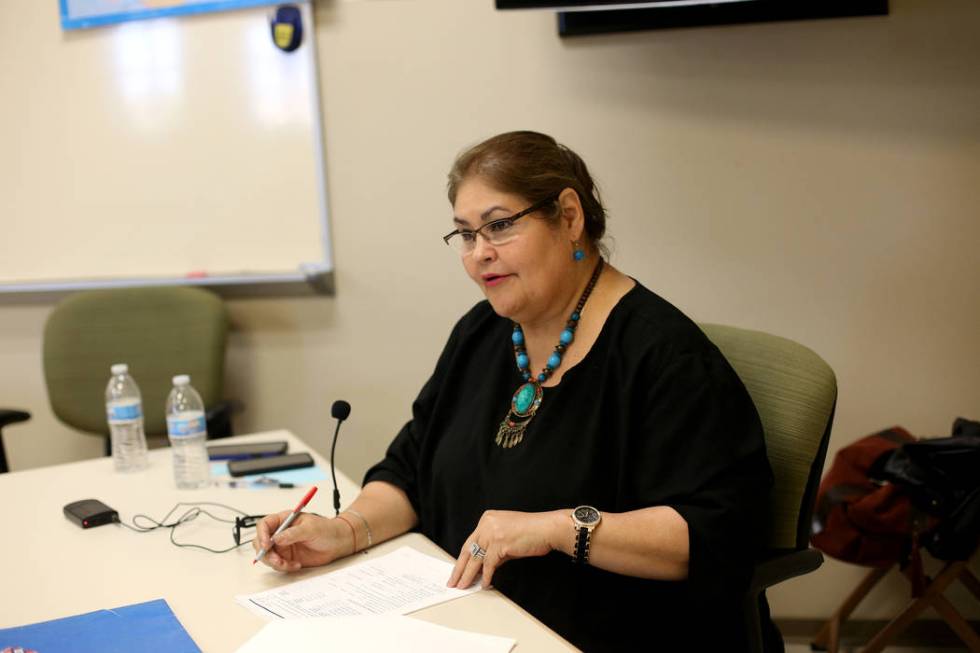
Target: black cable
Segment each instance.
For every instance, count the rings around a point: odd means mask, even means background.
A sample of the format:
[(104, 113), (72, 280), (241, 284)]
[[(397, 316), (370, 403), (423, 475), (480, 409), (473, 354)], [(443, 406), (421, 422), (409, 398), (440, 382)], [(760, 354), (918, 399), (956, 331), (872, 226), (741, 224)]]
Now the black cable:
[[(176, 531), (179, 526), (192, 521), (202, 514), (212, 518), (217, 521), (234, 524), (235, 520), (225, 519), (203, 509), (199, 506), (216, 506), (244, 516), (248, 513), (227, 505), (214, 502), (179, 502), (160, 520), (158, 521), (144, 514), (137, 514), (132, 517), (132, 524), (127, 524), (117, 517), (114, 522), (137, 533), (146, 533), (162, 528), (170, 528), (170, 542), (179, 548), (195, 548), (214, 553), (224, 553), (234, 550), (252, 542), (251, 539), (225, 549), (214, 549), (203, 545), (178, 542), (175, 538)], [(170, 523), (166, 521), (183, 506), (191, 506), (177, 520)], [(138, 518), (144, 520), (152, 524), (148, 526), (137, 523)]]

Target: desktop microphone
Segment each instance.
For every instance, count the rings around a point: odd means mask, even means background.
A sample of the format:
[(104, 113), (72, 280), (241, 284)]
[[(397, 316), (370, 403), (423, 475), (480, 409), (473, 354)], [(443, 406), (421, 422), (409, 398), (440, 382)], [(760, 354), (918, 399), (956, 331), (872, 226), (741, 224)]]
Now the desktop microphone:
[(351, 411), (351, 407), (349, 403), (342, 400), (338, 400), (333, 403), (331, 410), (332, 417), (336, 419), (337, 423), (331, 450), (331, 473), (334, 487), (333, 494), (333, 500), (335, 511), (335, 515), (339, 515), (340, 501), (340, 495), (337, 483), (335, 471), (334, 454), (340, 427), (342, 422), (349, 417)]

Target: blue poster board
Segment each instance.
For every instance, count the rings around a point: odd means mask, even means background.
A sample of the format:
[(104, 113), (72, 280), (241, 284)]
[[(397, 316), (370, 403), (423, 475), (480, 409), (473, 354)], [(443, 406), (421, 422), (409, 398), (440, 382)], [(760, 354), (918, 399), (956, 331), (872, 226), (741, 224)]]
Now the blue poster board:
[(267, 5), (282, 4), (273, 0), (59, 0), (62, 29), (74, 29), (94, 27), (136, 20), (220, 11)]
[(0, 650), (33, 650), (42, 653), (61, 651), (71, 651), (75, 653), (129, 653), (136, 650), (145, 653), (201, 653), (199, 648), (184, 629), (164, 599), (152, 601), (17, 627), (0, 629)]

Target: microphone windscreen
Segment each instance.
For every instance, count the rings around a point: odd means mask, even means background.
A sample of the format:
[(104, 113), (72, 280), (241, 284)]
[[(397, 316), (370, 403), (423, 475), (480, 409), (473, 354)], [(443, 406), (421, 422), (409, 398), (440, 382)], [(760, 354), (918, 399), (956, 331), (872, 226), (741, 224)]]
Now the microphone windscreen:
[(349, 416), (351, 411), (351, 407), (349, 403), (342, 400), (338, 400), (333, 403), (331, 411), (332, 417), (341, 421), (347, 419)]

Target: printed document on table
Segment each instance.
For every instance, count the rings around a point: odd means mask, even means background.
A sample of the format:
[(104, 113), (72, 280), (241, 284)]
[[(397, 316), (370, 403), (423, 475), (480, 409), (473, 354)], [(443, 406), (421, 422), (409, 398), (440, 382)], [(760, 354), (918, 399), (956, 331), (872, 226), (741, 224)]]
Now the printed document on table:
[(409, 547), (402, 547), (389, 554), (319, 576), (255, 594), (236, 596), (236, 602), (266, 619), (316, 617), (376, 615), (403, 615), (478, 591), (481, 587), (478, 583), (466, 590), (445, 587), (454, 564), (421, 553)]

